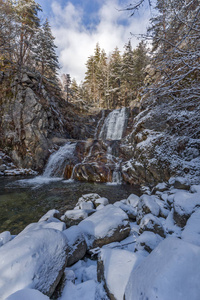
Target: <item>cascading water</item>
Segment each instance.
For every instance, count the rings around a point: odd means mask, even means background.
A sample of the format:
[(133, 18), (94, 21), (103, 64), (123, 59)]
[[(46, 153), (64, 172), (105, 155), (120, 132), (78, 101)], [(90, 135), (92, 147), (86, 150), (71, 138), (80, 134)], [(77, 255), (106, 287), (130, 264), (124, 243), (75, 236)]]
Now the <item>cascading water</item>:
[(104, 124), (99, 135), (99, 139), (108, 140), (120, 140), (122, 137), (125, 125), (126, 120), (127, 118), (126, 113), (126, 109), (124, 106), (123, 108), (115, 110), (114, 110), (109, 114), (105, 120)]
[(46, 167), (42, 176), (43, 177), (47, 178), (52, 177), (63, 177), (66, 164), (66, 161), (73, 158), (74, 151), (75, 149), (76, 143), (68, 143), (63, 146), (59, 148), (59, 150), (52, 154), (49, 159)]

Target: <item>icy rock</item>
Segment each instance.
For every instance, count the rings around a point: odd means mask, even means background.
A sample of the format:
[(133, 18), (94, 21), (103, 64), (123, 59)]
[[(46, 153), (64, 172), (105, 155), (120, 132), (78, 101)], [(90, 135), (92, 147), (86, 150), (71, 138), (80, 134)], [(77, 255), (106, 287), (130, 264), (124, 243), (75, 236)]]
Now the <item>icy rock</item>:
[(179, 189), (188, 190), (190, 189), (190, 184), (187, 178), (181, 177), (173, 177), (169, 179), (169, 184), (174, 186), (175, 189)]
[(99, 247), (109, 243), (122, 240), (128, 236), (130, 232), (130, 227), (127, 214), (122, 210), (110, 204), (106, 206), (100, 210), (96, 211), (95, 213), (84, 220), (78, 225), (83, 232), (84, 233), (88, 249)]
[(67, 238), (62, 232), (51, 229), (42, 229), (38, 230), (28, 231), (25, 233), (17, 236), (12, 240), (0, 248), (0, 258), (1, 256), (0, 265), (0, 283), (1, 299), (4, 299), (18, 290), (28, 288), (36, 289), (45, 294), (51, 296), (63, 273), (67, 260)]
[(68, 255), (67, 266), (69, 266), (75, 263), (84, 257), (86, 253), (87, 247), (86, 242), (84, 236), (82, 232), (79, 228), (78, 226), (73, 226), (63, 232), (66, 236), (68, 240), (68, 244), (70, 248)]
[(128, 204), (129, 204), (135, 208), (136, 208), (138, 204), (140, 199), (137, 195), (133, 194), (129, 195), (129, 196), (126, 201), (127, 203)]
[(94, 212), (94, 210), (90, 210), (74, 209), (75, 210), (70, 210), (66, 211), (64, 215), (61, 218), (65, 223), (67, 227), (69, 227), (74, 225), (78, 225), (81, 221), (88, 217), (88, 215), (92, 212)]
[(140, 234), (144, 232), (145, 231), (151, 231), (155, 233), (155, 234), (159, 234), (161, 237), (165, 237), (165, 232), (162, 224), (159, 219), (151, 214), (148, 214), (144, 216), (140, 223), (140, 228), (139, 230)]
[(0, 247), (7, 243), (8, 242), (12, 239), (12, 237), (9, 231), (4, 231), (6, 232), (2, 232), (0, 235)]
[(137, 208), (135, 208), (130, 205), (125, 204), (120, 201), (118, 201), (114, 203), (114, 206), (121, 208), (128, 216), (130, 220), (131, 219), (133, 221), (137, 220), (136, 219), (137, 213)]
[(95, 201), (99, 199), (100, 198), (101, 198), (98, 194), (94, 193), (88, 193), (90, 194), (81, 195), (83, 196), (79, 198), (77, 203), (76, 206), (80, 208), (81, 208), (80, 205), (82, 202), (86, 202), (91, 201), (89, 202), (95, 203)]
[(85, 210), (90, 210), (94, 209), (94, 205), (93, 202), (89, 201), (85, 202), (81, 202), (79, 206), (80, 209)]
[(188, 220), (184, 229), (181, 236), (184, 241), (194, 244), (198, 246), (200, 246), (200, 209), (199, 209), (195, 212), (194, 212)]
[(200, 262), (200, 248), (194, 245), (185, 242), (177, 238), (169, 237), (161, 242), (151, 253), (148, 257), (144, 259), (138, 267), (132, 271), (125, 292), (125, 300), (137, 299), (146, 300), (144, 299), (153, 300), (157, 299), (168, 300), (186, 300), (190, 299), (195, 300), (199, 300), (200, 296), (200, 274), (199, 270)]
[(154, 250), (163, 239), (161, 236), (150, 231), (144, 231), (137, 239), (137, 240), (135, 248), (136, 251), (144, 250), (150, 253), (151, 252)]
[(174, 214), (173, 216), (175, 221), (178, 226), (183, 227), (184, 227), (187, 221), (190, 216), (200, 205), (200, 194), (198, 193), (191, 193), (187, 191), (178, 191), (180, 192), (176, 192), (174, 196), (174, 201), (173, 205), (174, 209)]
[(103, 197), (100, 198), (96, 199), (95, 199), (94, 203), (96, 208), (100, 205), (101, 205), (105, 206), (109, 204), (109, 202), (107, 198)]
[(105, 289), (110, 299), (123, 300), (125, 289), (131, 272), (144, 258), (144, 256), (124, 250), (115, 250), (106, 248), (108, 249), (102, 249), (98, 259), (97, 272), (97, 277), (99, 282), (104, 282)]
[(49, 298), (37, 290), (33, 289), (22, 289), (24, 290), (20, 290), (9, 296), (6, 300), (36, 300), (48, 300)]
[(138, 224), (139, 224), (141, 220), (144, 216), (145, 214), (149, 214), (150, 213), (154, 215), (154, 216), (158, 216), (160, 211), (160, 208), (158, 204), (156, 203), (155, 198), (157, 196), (150, 195), (152, 196), (146, 195), (145, 194), (140, 197), (140, 200), (138, 204), (138, 212), (137, 217), (136, 219)]
[(160, 183), (155, 186), (153, 190), (153, 192), (159, 191), (157, 192), (163, 192), (167, 190), (168, 189), (168, 185), (164, 182), (162, 183)]
[(39, 222), (43, 221), (47, 221), (52, 218), (55, 218), (54, 221), (60, 213), (58, 210), (54, 209), (53, 209), (51, 210), (50, 210), (44, 215), (40, 218)]

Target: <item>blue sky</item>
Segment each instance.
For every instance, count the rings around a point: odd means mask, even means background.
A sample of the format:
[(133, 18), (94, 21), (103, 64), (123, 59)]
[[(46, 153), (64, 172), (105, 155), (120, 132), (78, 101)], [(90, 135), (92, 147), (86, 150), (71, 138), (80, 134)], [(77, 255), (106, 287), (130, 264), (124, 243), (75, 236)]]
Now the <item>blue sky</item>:
[[(130, 12), (118, 11), (131, 3), (131, 0), (127, 1), (127, 0), (73, 0), (69, 1), (65, 0), (35, 0), (41, 5), (43, 12), (40, 19), (44, 20), (47, 16), (50, 22), (53, 34), (55, 37), (55, 43), (58, 47), (58, 54), (61, 67), (61, 73), (69, 73), (72, 78), (76, 78), (79, 83), (84, 79), (85, 65), (88, 57), (93, 54), (96, 43), (98, 42), (108, 55), (113, 51), (116, 46), (123, 52), (123, 47), (131, 37), (130, 32), (137, 33), (144, 33), (148, 24), (150, 14), (149, 10), (144, 8), (134, 17), (130, 17)], [(136, 47), (138, 40), (133, 38), (131, 40), (133, 47)]]

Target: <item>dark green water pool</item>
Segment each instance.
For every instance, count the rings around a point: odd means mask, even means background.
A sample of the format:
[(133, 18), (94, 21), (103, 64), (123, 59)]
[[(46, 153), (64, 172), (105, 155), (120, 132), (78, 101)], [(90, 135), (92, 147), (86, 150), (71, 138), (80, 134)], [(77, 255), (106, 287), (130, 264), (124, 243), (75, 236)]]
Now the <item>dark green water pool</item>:
[(138, 188), (128, 185), (113, 185), (90, 183), (75, 182), (61, 180), (53, 181), (45, 180), (41, 177), (30, 179), (19, 177), (0, 177), (0, 232), (9, 231), (13, 234), (18, 234), (24, 227), (30, 223), (38, 221), (40, 217), (46, 213), (49, 210), (54, 208), (59, 210), (64, 213), (68, 209), (72, 209), (83, 194), (92, 193), (97, 193), (101, 196), (109, 199), (110, 203), (127, 198), (131, 193), (140, 194), (140, 192)]

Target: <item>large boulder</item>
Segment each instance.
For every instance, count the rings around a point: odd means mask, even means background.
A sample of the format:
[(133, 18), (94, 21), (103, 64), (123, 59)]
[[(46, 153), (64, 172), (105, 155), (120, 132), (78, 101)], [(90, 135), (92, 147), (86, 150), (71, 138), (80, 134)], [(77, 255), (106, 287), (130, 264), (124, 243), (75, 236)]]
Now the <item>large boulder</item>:
[(36, 289), (48, 296), (51, 296), (61, 278), (67, 262), (68, 241), (66, 237), (62, 232), (52, 229), (42, 229), (38, 230), (31, 230), (19, 235), (9, 242), (4, 245), (0, 248), (0, 258), (1, 256), (0, 265), (0, 283), (1, 299), (4, 299), (13, 293), (21, 289), (29, 288)]
[(85, 236), (88, 249), (99, 247), (109, 243), (122, 240), (128, 236), (130, 232), (130, 227), (127, 214), (119, 208), (116, 207), (110, 204), (99, 210), (84, 220), (78, 225), (83, 232)]
[(140, 226), (139, 230), (140, 234), (144, 232), (145, 231), (151, 231), (155, 233), (155, 234), (159, 234), (161, 237), (165, 237), (165, 231), (161, 222), (159, 219), (151, 214), (148, 214), (144, 216), (140, 223)]
[(69, 266), (75, 263), (84, 257), (86, 253), (87, 247), (83, 233), (81, 231), (78, 226), (72, 226), (63, 232), (66, 236), (68, 240), (69, 251), (68, 255), (67, 266)]
[(123, 300), (125, 289), (132, 269), (136, 267), (144, 258), (143, 256), (129, 251), (123, 250), (106, 249), (102, 249), (98, 258), (97, 273), (97, 277), (99, 282), (103, 282), (105, 287), (106, 292), (111, 300)]
[(163, 239), (160, 235), (153, 233), (155, 232), (149, 231), (144, 231), (137, 239), (135, 247), (135, 251), (145, 250), (146, 251), (150, 253), (154, 250)]
[(199, 283), (200, 279), (199, 264), (200, 266), (200, 248), (194, 245), (185, 242), (177, 238), (169, 237), (161, 242), (156, 249), (154, 249), (148, 257), (144, 259), (138, 267), (132, 271), (125, 292), (125, 300), (139, 299), (144, 300), (153, 300), (157, 299), (168, 300), (186, 300), (190, 299), (195, 300), (199, 300), (200, 294), (200, 287)]
[(75, 209), (74, 210), (70, 210), (66, 211), (64, 215), (61, 218), (66, 224), (67, 227), (74, 226), (72, 225), (77, 225), (83, 220), (89, 216), (87, 215), (89, 215), (95, 211), (96, 210)]
[(183, 240), (189, 242), (198, 246), (200, 246), (200, 209), (199, 209), (195, 212), (194, 212), (188, 220), (184, 229), (181, 236)]
[(147, 195), (145, 194), (140, 197), (140, 202), (139, 200), (138, 206), (137, 213), (138, 211), (137, 218), (136, 217), (138, 225), (139, 224), (141, 220), (144, 216), (145, 215), (150, 213), (155, 216), (158, 216), (160, 211), (160, 208), (155, 199), (156, 197), (153, 195)]
[(200, 195), (199, 193), (195, 193), (193, 194), (189, 192), (185, 191), (182, 191), (175, 193), (173, 206), (174, 210), (174, 212), (173, 216), (175, 221), (178, 226), (183, 227), (185, 226), (187, 221), (192, 213), (199, 207), (200, 207)]

